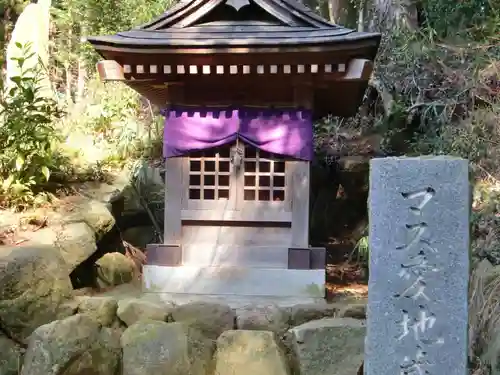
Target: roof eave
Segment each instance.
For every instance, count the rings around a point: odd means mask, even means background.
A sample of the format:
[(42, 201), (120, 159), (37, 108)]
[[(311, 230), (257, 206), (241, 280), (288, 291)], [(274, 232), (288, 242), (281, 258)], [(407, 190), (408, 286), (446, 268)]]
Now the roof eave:
[(261, 44), (257, 43), (247, 44), (226, 44), (222, 43), (218, 44), (196, 45), (184, 44), (186, 45), (169, 45), (167, 40), (163, 44), (157, 42), (152, 43), (145, 39), (141, 40), (135, 40), (135, 43), (130, 43), (130, 40), (116, 35), (101, 37), (88, 37), (87, 39), (101, 56), (106, 51), (146, 54), (157, 53), (161, 54), (166, 53), (198, 54), (201, 53), (245, 53), (278, 52), (284, 53), (305, 51), (314, 52), (319, 52), (333, 48), (341, 50), (343, 46), (364, 49), (369, 48), (374, 50), (373, 59), (375, 58), (381, 41), (381, 34), (377, 33), (352, 33), (346, 37), (336, 40), (324, 41), (316, 43), (298, 44), (287, 44), (280, 42), (269, 44)]

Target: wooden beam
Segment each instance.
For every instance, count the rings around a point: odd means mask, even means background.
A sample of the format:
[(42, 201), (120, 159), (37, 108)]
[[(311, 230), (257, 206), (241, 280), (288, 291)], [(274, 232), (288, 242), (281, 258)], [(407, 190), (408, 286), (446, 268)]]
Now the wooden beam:
[(358, 80), (367, 81), (370, 79), (373, 69), (373, 62), (369, 60), (365, 59), (354, 59), (349, 62), (347, 71), (345, 77), (344, 75), (344, 80)]
[(106, 81), (121, 81), (125, 80), (123, 68), (119, 63), (114, 60), (103, 60), (96, 63), (96, 67), (101, 80)]

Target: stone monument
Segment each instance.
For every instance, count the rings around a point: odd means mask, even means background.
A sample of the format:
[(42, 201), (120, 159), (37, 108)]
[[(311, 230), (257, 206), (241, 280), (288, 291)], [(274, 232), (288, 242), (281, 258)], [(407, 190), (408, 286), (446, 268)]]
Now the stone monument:
[(403, 158), (374, 159), (371, 163), (369, 207), (370, 268), (369, 299), (367, 311), (368, 325), (365, 352), (365, 375), (467, 375), (467, 340), (468, 304), (470, 191), (468, 165), (468, 160), (451, 157), (431, 157)]
[[(48, 73), (49, 59), (49, 42), (50, 14), (51, 0), (38, 0), (37, 3), (32, 3), (28, 4), (19, 17), (15, 25), (6, 53), (6, 84), (8, 88), (13, 86), (12, 77), (20, 76), (21, 72), (19, 64), (13, 59), (22, 57), (27, 58), (22, 67), (25, 72), (24, 77), (33, 76), (34, 72), (28, 71), (34, 69), (38, 71), (38, 76), (39, 94), (45, 97), (53, 98), (54, 94)], [(23, 49), (29, 44), (29, 56), (22, 56)], [(22, 48), (17, 47), (20, 43)]]

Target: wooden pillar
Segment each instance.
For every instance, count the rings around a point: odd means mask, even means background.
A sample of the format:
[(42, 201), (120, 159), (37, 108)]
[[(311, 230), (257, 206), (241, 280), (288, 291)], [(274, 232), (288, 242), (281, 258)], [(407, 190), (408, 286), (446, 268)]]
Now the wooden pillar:
[[(165, 176), (165, 199), (164, 222), (164, 245), (181, 246), (181, 232), (182, 224), (181, 219), (182, 201), (185, 194), (183, 179), (183, 163), (184, 157), (175, 157), (166, 159), (165, 166), (166, 171)], [(184, 93), (183, 86), (179, 84), (174, 84), (168, 87), (168, 97), (169, 103), (182, 103), (184, 98)], [(168, 127), (168, 119), (164, 125)]]
[(181, 245), (181, 214), (183, 190), (182, 165), (183, 157), (175, 157), (166, 159), (165, 188), (165, 199), (164, 222), (164, 245)]
[[(182, 231), (182, 226), (181, 215), (183, 196), (185, 191), (183, 173), (183, 167), (184, 157), (173, 157), (165, 160), (165, 190), (164, 199), (165, 203), (164, 208), (164, 235), (163, 244), (149, 244), (147, 247), (147, 266), (160, 266), (173, 267), (182, 265), (182, 249), (181, 245)], [(178, 90), (170, 91), (169, 87), (169, 102), (176, 97), (173, 93)], [(148, 277), (145, 275), (145, 285), (148, 285)], [(165, 126), (168, 126), (168, 119), (165, 119)]]
[(310, 177), (310, 171), (309, 162), (305, 161), (291, 161), (292, 171), (292, 243), (292, 247), (297, 248), (309, 248), (309, 205), (310, 185), (309, 181)]
[[(310, 162), (306, 161), (294, 161), (290, 163), (292, 167), (292, 183), (291, 187), (292, 191), (292, 247), (305, 249), (309, 247), (309, 207), (310, 185)], [(311, 86), (297, 86), (294, 90), (294, 103), (297, 108), (312, 109), (313, 93)]]

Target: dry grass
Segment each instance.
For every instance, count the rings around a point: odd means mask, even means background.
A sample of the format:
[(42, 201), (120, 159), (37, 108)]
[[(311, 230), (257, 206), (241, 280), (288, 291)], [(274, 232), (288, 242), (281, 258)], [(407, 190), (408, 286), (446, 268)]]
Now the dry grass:
[(483, 260), (476, 267), (471, 275), (470, 284), (469, 309), (469, 356), (475, 364), (476, 367), (472, 373), (474, 375), (496, 375), (500, 374), (498, 353), (500, 352), (500, 271), (493, 267), (489, 261)]

